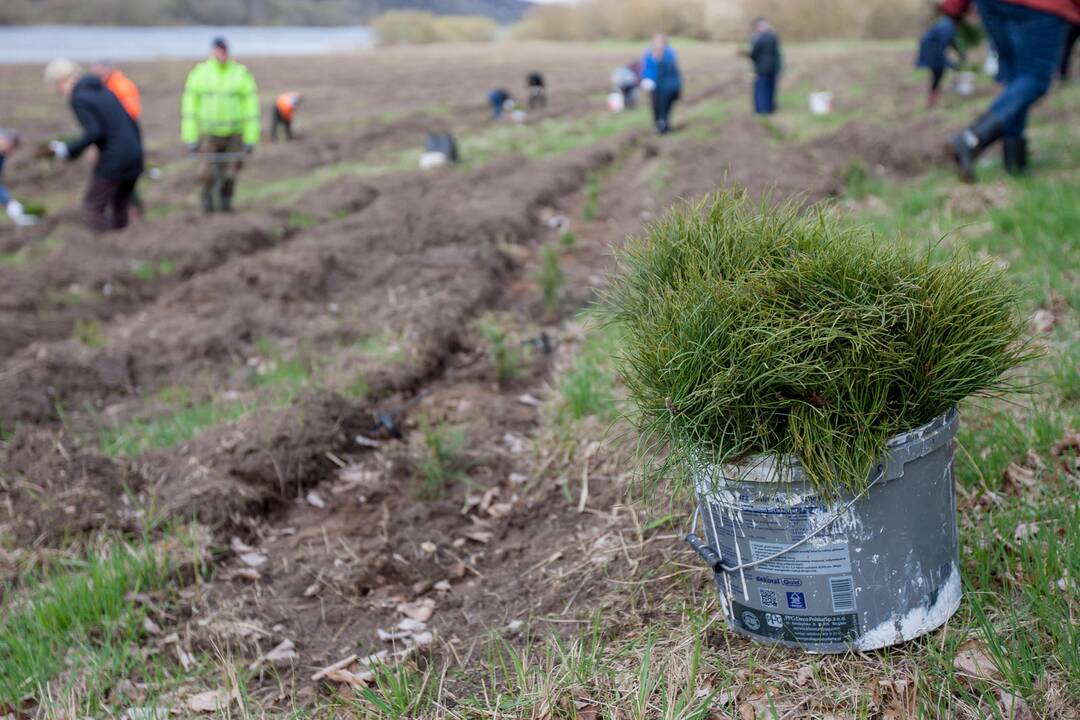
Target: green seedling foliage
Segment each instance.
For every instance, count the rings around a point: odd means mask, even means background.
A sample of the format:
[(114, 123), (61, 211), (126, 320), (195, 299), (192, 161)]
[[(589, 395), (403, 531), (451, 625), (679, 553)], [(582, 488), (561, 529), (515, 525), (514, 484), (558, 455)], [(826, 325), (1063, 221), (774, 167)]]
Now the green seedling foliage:
[(599, 214), (599, 198), (601, 190), (601, 177), (598, 172), (593, 171), (588, 174), (586, 179), (585, 198), (582, 211), (583, 217), (586, 221), (591, 221), (597, 218)]
[(559, 296), (564, 280), (557, 248), (550, 244), (545, 244), (541, 249), (541, 268), (537, 276), (537, 280), (541, 288), (545, 312), (550, 316), (554, 316), (558, 312)]
[(98, 349), (103, 348), (106, 344), (107, 340), (104, 331), (100, 322), (92, 320), (77, 320), (74, 329), (74, 335), (77, 340), (89, 348)]
[(562, 246), (567, 249), (572, 248), (576, 245), (576, 236), (572, 232), (568, 231), (563, 233), (560, 239)]
[(558, 382), (558, 388), (561, 396), (560, 419), (564, 423), (568, 420), (579, 420), (589, 416), (594, 416), (607, 421), (614, 420), (617, 414), (614, 373), (612, 365), (612, 355), (617, 339), (617, 331), (612, 328), (603, 328), (601, 332), (590, 335), (580, 348), (571, 367)]
[(462, 452), (467, 444), (463, 428), (451, 426), (445, 423), (432, 424), (424, 418), (420, 422), (420, 428), (423, 438), (423, 446), (415, 465), (422, 479), (420, 494), (423, 499), (433, 500), (443, 497), (450, 481), (464, 473), (465, 461)]
[(501, 384), (509, 383), (519, 374), (523, 360), (522, 352), (504, 327), (492, 318), (485, 318), (477, 323), (477, 329), (487, 342), (489, 359), (495, 369), (497, 381)]
[(1018, 311), (1018, 295), (995, 262), (950, 255), (939, 261), (896, 244), (881, 242), (865, 230), (834, 220), (822, 210), (752, 203), (744, 192), (732, 191), (671, 211), (619, 253), (619, 273), (605, 296), (611, 318), (623, 331), (621, 370), (637, 408), (643, 448), (663, 446), (671, 452), (657, 454), (650, 475), (655, 480), (679, 469), (677, 486), (684, 491), (690, 464), (728, 464), (762, 452), (797, 457), (813, 486), (827, 498), (862, 490), (889, 437), (925, 424), (971, 395), (998, 395), (1018, 388), (1005, 373), (1037, 354), (1023, 341), (1025, 325)]

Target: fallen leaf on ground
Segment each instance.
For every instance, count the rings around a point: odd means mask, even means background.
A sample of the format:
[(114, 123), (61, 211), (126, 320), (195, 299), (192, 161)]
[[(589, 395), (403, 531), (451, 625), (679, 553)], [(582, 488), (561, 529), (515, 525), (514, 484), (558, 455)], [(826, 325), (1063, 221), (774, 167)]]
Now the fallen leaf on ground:
[(797, 670), (795, 678), (795, 684), (801, 687), (806, 685), (813, 675), (813, 668), (809, 665), (803, 665)]
[(212, 690), (196, 694), (189, 697), (186, 704), (189, 709), (196, 712), (213, 712), (227, 708), (231, 703), (232, 699), (232, 695), (228, 692), (224, 690)]
[(289, 640), (284, 640), (249, 666), (249, 670), (254, 670), (266, 663), (273, 665), (290, 663), (299, 657), (295, 650), (295, 646), (293, 642)]
[(256, 552), (242, 553), (239, 558), (246, 566), (253, 568), (259, 568), (267, 562), (267, 556), (261, 553)]
[(424, 541), (420, 546), (422, 551), (428, 554), (434, 554), (437, 550), (437, 546), (433, 543), (429, 541)]
[(991, 658), (987, 654), (984, 646), (980, 641), (972, 640), (963, 644), (954, 659), (954, 668), (963, 675), (978, 679), (999, 679), (1001, 675)]
[(318, 494), (314, 492), (310, 492), (306, 497), (306, 501), (312, 506), (319, 509), (324, 509), (326, 505), (325, 501)]
[(1030, 522), (1026, 523), (1018, 523), (1014, 532), (1014, 538), (1018, 541), (1023, 541), (1035, 535), (1038, 530), (1038, 524), (1035, 522)]
[(233, 551), (238, 554), (251, 553), (255, 551), (255, 548), (247, 544), (238, 537), (237, 536), (233, 536), (230, 541), (230, 546)]
[(325, 677), (331, 681), (345, 684), (358, 689), (366, 686), (373, 678), (374, 674), (368, 671), (354, 672), (347, 669), (337, 669), (327, 672)]
[(261, 579), (261, 574), (253, 568), (241, 568), (236, 570), (232, 574), (232, 578), (244, 580), (252, 582), (256, 582)]
[(756, 710), (754, 708), (750, 703), (744, 703), (739, 705), (738, 710), (740, 720), (756, 720), (757, 716)]
[(1033, 714), (1030, 708), (1024, 699), (1018, 695), (1013, 694), (1003, 690), (999, 690), (999, 700), (1001, 707), (1003, 717), (1007, 720), (1033, 720)]
[(440, 580), (433, 585), (433, 589), (440, 592), (447, 592), (451, 591), (452, 587), (450, 583), (446, 580)]
[(464, 535), (467, 539), (483, 544), (487, 544), (493, 539), (494, 535), (491, 531), (474, 530), (465, 532)]
[(310, 584), (304, 591), (302, 596), (306, 597), (312, 597), (318, 594), (321, 588), (318, 582)]
[(539, 407), (542, 405), (542, 401), (531, 395), (526, 393), (519, 396), (517, 401), (521, 404), (533, 407)]
[(154, 620), (149, 617), (144, 617), (142, 624), (143, 630), (149, 634), (154, 635), (161, 635), (161, 629)]
[(1005, 471), (1005, 479), (1015, 485), (1026, 487), (1031, 487), (1035, 485), (1035, 481), (1036, 473), (1033, 469), (1018, 465), (1015, 463), (1010, 463)]
[(424, 598), (410, 603), (402, 603), (397, 606), (397, 611), (414, 620), (422, 622), (427, 622), (431, 617), (434, 611), (436, 604), (434, 600), (430, 598)]
[(184, 670), (186, 671), (190, 669), (194, 663), (194, 657), (179, 645), (176, 645), (175, 652), (178, 660)]
[(1070, 430), (1065, 433), (1061, 441), (1054, 443), (1051, 447), (1050, 451), (1053, 456), (1059, 457), (1065, 454), (1065, 452), (1070, 450), (1077, 454), (1080, 454), (1080, 432)]
[(1033, 333), (1049, 333), (1057, 323), (1057, 319), (1055, 315), (1052, 311), (1044, 309), (1039, 309), (1033, 315), (1030, 322), (1030, 326)]
[(459, 561), (453, 565), (448, 570), (448, 575), (454, 579), (462, 579), (466, 573), (466, 567), (464, 563)]

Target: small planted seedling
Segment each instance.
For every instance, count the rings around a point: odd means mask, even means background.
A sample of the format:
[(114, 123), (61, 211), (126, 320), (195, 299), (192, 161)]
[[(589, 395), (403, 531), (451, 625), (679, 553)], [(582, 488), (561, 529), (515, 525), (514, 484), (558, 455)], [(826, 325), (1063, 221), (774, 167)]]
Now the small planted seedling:
[(74, 329), (74, 335), (76, 339), (84, 345), (90, 348), (97, 349), (103, 348), (106, 344), (107, 340), (103, 329), (101, 323), (96, 320), (77, 320)]
[(497, 381), (501, 384), (506, 384), (513, 380), (520, 371), (523, 360), (523, 353), (505, 328), (492, 317), (486, 317), (477, 322), (477, 330), (487, 342), (489, 358), (495, 371)]
[(537, 280), (543, 294), (544, 310), (549, 317), (553, 317), (557, 314), (559, 302), (559, 296), (564, 280), (557, 248), (551, 244), (545, 244), (541, 249), (541, 268), (537, 276)]
[(1015, 291), (994, 261), (951, 255), (939, 261), (835, 220), (821, 210), (755, 205), (737, 191), (673, 211), (651, 226), (646, 236), (631, 241), (618, 256), (619, 271), (605, 298), (613, 321), (622, 328), (621, 368), (631, 398), (636, 402), (643, 447), (667, 447), (654, 463), (657, 479), (678, 468), (686, 490), (687, 467), (707, 464), (719, 468), (759, 454), (797, 457), (808, 481), (823, 497), (862, 491), (889, 438), (928, 423), (971, 395), (997, 395), (1017, 388), (1008, 371), (1032, 357)]
[(462, 474), (466, 467), (463, 451), (466, 443), (464, 429), (444, 423), (433, 424), (426, 419), (421, 419), (419, 427), (421, 432), (423, 443), (418, 451), (415, 466), (421, 478), (420, 494), (423, 499), (432, 500), (444, 497), (448, 483)]

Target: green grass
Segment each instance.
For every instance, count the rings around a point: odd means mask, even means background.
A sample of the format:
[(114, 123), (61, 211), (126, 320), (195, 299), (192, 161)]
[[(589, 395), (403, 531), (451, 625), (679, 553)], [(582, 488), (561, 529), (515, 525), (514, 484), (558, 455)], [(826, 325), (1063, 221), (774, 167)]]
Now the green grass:
[(583, 218), (587, 221), (594, 221), (599, 215), (599, 200), (602, 187), (602, 181), (600, 173), (596, 171), (590, 171), (586, 176), (585, 198), (582, 211)]
[[(143, 541), (132, 546), (118, 542), (66, 567), (41, 576), (23, 578), (23, 590), (5, 592), (5, 615), (0, 621), (0, 706), (17, 707), (26, 696), (36, 697), (45, 709), (54, 704), (45, 699), (52, 698), (62, 706), (72, 694), (81, 716), (101, 714), (112, 697), (119, 679), (149, 683), (151, 694), (177, 682), (179, 671), (160, 661), (148, 662), (143, 650), (147, 643), (147, 632), (142, 625), (149, 605), (131, 600), (134, 594), (153, 594), (174, 584), (178, 562), (185, 562), (182, 553), (195, 559), (195, 535), (183, 533), (169, 540), (180, 550), (164, 551), (165, 544)], [(201, 573), (205, 570), (198, 564), (195, 571)]]
[(213, 399), (174, 410), (161, 416), (134, 420), (119, 427), (102, 429), (100, 436), (101, 451), (108, 455), (134, 457), (147, 451), (171, 447), (190, 440), (204, 430), (245, 417), (255, 409), (255, 405), (239, 401), (222, 401)]
[(151, 282), (157, 279), (162, 279), (170, 276), (176, 272), (176, 260), (169, 258), (163, 258), (157, 261), (142, 261), (136, 264), (132, 269), (132, 275), (144, 282)]
[(606, 327), (588, 335), (576, 354), (572, 366), (556, 381), (559, 393), (558, 421), (564, 425), (592, 416), (596, 417), (605, 422), (612, 422), (617, 416), (614, 359), (617, 350), (618, 328)]

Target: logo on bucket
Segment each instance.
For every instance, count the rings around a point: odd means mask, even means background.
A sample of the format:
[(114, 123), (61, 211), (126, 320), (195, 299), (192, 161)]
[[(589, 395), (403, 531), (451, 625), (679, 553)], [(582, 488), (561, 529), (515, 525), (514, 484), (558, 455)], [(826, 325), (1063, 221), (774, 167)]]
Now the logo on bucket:
[(787, 604), (788, 608), (793, 609), (805, 610), (806, 608), (805, 596), (803, 592), (786, 592)]
[(742, 614), (742, 620), (745, 627), (752, 632), (760, 629), (761, 624), (757, 616), (751, 612), (747, 611)]

